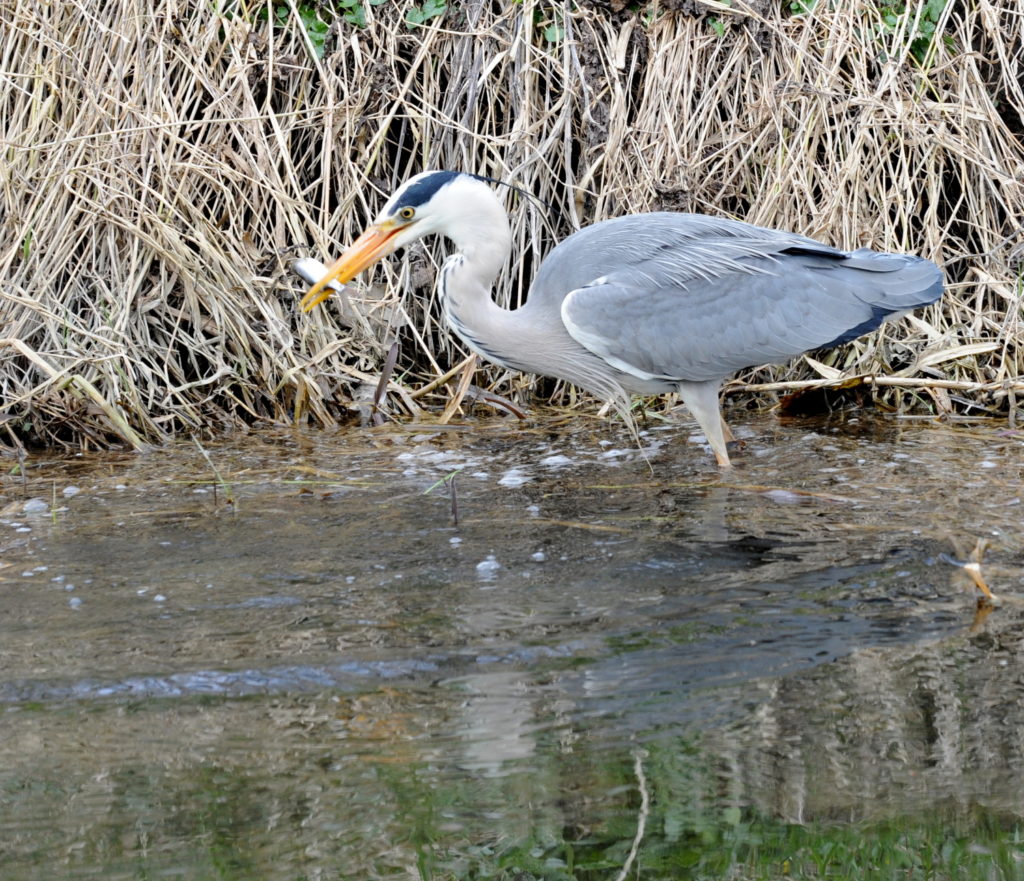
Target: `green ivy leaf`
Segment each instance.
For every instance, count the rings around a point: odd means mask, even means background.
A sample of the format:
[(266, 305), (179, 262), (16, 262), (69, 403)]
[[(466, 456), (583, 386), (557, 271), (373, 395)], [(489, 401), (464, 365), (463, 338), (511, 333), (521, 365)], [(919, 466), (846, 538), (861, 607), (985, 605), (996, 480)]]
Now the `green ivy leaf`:
[(410, 26), (417, 26), (433, 18), (444, 14), (447, 9), (447, 5), (446, 0), (424, 0), (423, 6), (410, 8), (405, 19)]

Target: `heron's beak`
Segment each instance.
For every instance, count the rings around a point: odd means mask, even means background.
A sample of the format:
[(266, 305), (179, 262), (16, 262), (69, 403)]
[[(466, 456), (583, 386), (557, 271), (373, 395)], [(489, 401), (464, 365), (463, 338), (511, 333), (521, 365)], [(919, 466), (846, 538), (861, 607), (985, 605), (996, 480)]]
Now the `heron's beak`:
[(349, 248), (343, 255), (328, 268), (327, 274), (311, 287), (299, 303), (304, 312), (308, 312), (329, 297), (332, 291), (327, 286), (332, 280), (344, 285), (361, 272), (395, 250), (396, 246), (394, 238), (403, 227), (390, 221), (370, 226)]

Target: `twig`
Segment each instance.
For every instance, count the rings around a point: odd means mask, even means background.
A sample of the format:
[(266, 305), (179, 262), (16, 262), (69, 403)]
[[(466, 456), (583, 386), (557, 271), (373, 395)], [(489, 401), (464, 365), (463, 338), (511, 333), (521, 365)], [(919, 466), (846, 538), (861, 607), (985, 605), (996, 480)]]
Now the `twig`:
[(449, 487), (453, 525), (457, 527), (459, 524), (459, 511), (456, 484), (456, 479), (458, 472), (451, 474), (447, 482)]
[(386, 390), (398, 359), (399, 343), (396, 339), (390, 347), (381, 372), (375, 391), (373, 399), (373, 412), (372, 417), (374, 424), (383, 424), (384, 418), (380, 412), (380, 408), (386, 394)]
[(218, 508), (218, 487), (224, 487), (226, 499), (225, 504), (230, 505), (237, 513), (237, 507), (232, 493), (230, 484), (227, 483), (213, 462), (211, 457), (201, 444), (197, 438), (193, 437), (193, 441), (206, 461), (215, 476), (216, 480), (213, 484), (214, 494), (214, 509)]
[(641, 802), (636, 831), (629, 853), (616, 881), (625, 881), (631, 867), (637, 855), (640, 844), (644, 835), (646, 823), (649, 813), (650, 799), (646, 783), (646, 779), (643, 768), (643, 759), (647, 757), (647, 751), (637, 748), (634, 752), (634, 771), (637, 778), (637, 783), (641, 798)]
[(459, 526), (459, 512), (456, 487), (455, 482), (457, 475), (464, 469), (460, 468), (449, 473), (426, 489), (423, 494), (426, 495), (430, 494), (441, 485), (446, 485), (449, 489), (453, 525)]
[(439, 419), (439, 424), (447, 424), (451, 419), (459, 408), (470, 386), (476, 367), (476, 354), (466, 360), (463, 373), (454, 395), (446, 407), (442, 415)]
[(849, 388), (859, 385), (871, 385), (926, 390), (930, 388), (978, 392), (999, 392), (1024, 391), (1024, 381), (1000, 382), (980, 382), (871, 375), (861, 375), (833, 380), (820, 379), (816, 380), (800, 380), (758, 383), (729, 382), (723, 389), (723, 394), (747, 392), (798, 391), (814, 389)]
[(423, 386), (413, 391), (409, 392), (409, 398), (415, 400), (428, 394), (448, 382), (468, 365), (476, 356), (473, 354), (464, 359), (457, 364), (445, 373)]

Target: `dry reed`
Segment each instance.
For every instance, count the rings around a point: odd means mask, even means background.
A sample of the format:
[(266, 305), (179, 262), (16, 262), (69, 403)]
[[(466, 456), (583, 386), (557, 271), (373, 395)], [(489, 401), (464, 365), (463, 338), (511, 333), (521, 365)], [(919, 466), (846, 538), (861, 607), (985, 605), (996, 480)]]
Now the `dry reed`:
[[(336, 423), (367, 397), (392, 340), (403, 343), (392, 400), (414, 414), (425, 401), (410, 392), (466, 355), (439, 320), (431, 284), (442, 246), (417, 247), (380, 270), (381, 285), (360, 287), (309, 317), (295, 312), (302, 286), (286, 269), (295, 254), (335, 255), (404, 178), (427, 167), (465, 169), (511, 180), (551, 206), (507, 194), (518, 252), (494, 293), (501, 304), (516, 304), (542, 255), (573, 228), (609, 216), (662, 208), (725, 214), (806, 233), (844, 247), (867, 246), (922, 254), (944, 265), (950, 287), (942, 304), (820, 358), (747, 372), (734, 388), (772, 391), (835, 378), (840, 371), (878, 376), (877, 393), (907, 408), (924, 395), (938, 412), (981, 409), (1013, 414), (1022, 384), (1021, 322), (1024, 240), (1024, 14), (1014, 0), (949, 2), (928, 52), (912, 48), (920, 25), (915, 9), (886, 25), (881, 7), (819, 1), (808, 14), (792, 15), (788, 4), (676, 2), (634, 11), (535, 2), (487, 5), (472, 0), (417, 28), (405, 24), (405, 2), (368, 6), (365, 30), (334, 20), (322, 60), (314, 52), (298, 5), (169, 2), (43, 3), (0, 0), (0, 324), (0, 418), (11, 443), (142, 446), (184, 432), (217, 432), (261, 420)], [(536, 383), (490, 367), (489, 382), (504, 395)]]

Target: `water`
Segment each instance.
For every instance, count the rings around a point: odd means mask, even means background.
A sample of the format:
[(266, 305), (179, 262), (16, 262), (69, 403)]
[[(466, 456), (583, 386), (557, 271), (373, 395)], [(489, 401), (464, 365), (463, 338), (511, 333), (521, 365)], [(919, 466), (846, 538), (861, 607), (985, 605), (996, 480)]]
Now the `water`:
[[(1011, 867), (1022, 852), (1012, 841), (1024, 808), (1021, 614), (1021, 435), (992, 429), (894, 422), (746, 421), (735, 470), (720, 475), (685, 426), (654, 424), (642, 435), (642, 450), (608, 424), (581, 420), (525, 427), (494, 422), (308, 434), (273, 432), (199, 448), (188, 444), (146, 455), (34, 460), (3, 484), (0, 645), (0, 865), (3, 878), (605, 878), (625, 867), (641, 816), (645, 827), (636, 861), (652, 877), (689, 877), (686, 860), (709, 860), (738, 829), (757, 828), (760, 843), (795, 824), (841, 829), (925, 816), (977, 842), (980, 824), (992, 827)], [(993, 542), (982, 569), (1003, 604), (979, 610), (970, 581), (941, 555), (964, 560), (980, 538)]]

